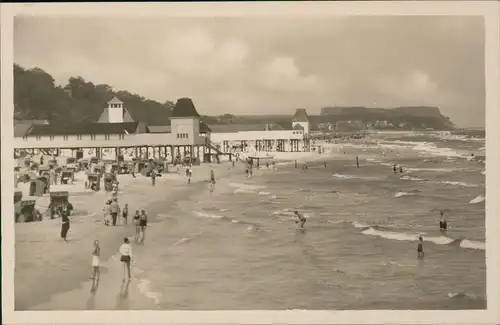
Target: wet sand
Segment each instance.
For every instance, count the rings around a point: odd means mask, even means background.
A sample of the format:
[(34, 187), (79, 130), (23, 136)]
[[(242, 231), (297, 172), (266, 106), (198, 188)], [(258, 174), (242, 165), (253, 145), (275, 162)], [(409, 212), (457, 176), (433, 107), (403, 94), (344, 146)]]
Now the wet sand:
[[(89, 213), (70, 217), (71, 224), (67, 243), (60, 238), (60, 220), (56, 219), (33, 223), (20, 223), (15, 225), (16, 238), (15, 249), (16, 256), (15, 267), (15, 310), (40, 309), (51, 310), (50, 306), (67, 306), (71, 309), (88, 309), (86, 300), (90, 297), (91, 254), (93, 239), (99, 239), (101, 248), (101, 278), (98, 293), (89, 303), (93, 309), (113, 309), (112, 303), (120, 291), (122, 272), (120, 262), (112, 260), (124, 238), (133, 236), (135, 232), (131, 219), (136, 209), (145, 208), (147, 212), (154, 211), (154, 204), (160, 202), (173, 204), (187, 195), (189, 191), (197, 188), (206, 188), (210, 169), (214, 169), (217, 178), (222, 178), (233, 170), (227, 162), (220, 164), (204, 164), (193, 168), (192, 184), (188, 186), (181, 168), (181, 174), (170, 173), (158, 178), (155, 187), (151, 186), (151, 180), (142, 176), (119, 175), (120, 189), (119, 201), (121, 206), (128, 202), (129, 208), (129, 216), (128, 225), (104, 226), (102, 209), (106, 198), (110, 196), (103, 191), (82, 196), (69, 197), (76, 211), (86, 208)], [(132, 300), (135, 309), (148, 304), (143, 300)], [(131, 285), (129, 289), (129, 297), (140, 297), (135, 293), (136, 287)], [(154, 214), (150, 213), (148, 223), (154, 223)], [(68, 291), (73, 293), (56, 295)], [(124, 305), (119, 309), (127, 309)]]

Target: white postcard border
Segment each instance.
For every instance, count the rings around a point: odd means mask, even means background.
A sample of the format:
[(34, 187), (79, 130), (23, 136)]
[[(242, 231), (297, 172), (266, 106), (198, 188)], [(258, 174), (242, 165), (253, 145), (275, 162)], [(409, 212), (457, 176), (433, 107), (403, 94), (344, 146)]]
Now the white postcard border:
[[(171, 324), (220, 324), (224, 323), (257, 324), (283, 323), (290, 324), (379, 324), (386, 323), (409, 324), (431, 323), (446, 324), (496, 324), (500, 323), (500, 222), (497, 216), (500, 210), (500, 131), (499, 68), (500, 48), (500, 5), (492, 1), (459, 1), (354, 2), (254, 2), (232, 3), (85, 3), (1, 4), (1, 98), (2, 108), (1, 147), (2, 157), (1, 164), (2, 216), (2, 306), (3, 322), (7, 324)], [(170, 16), (275, 16), (283, 17), (311, 15), (480, 15), (485, 18), (486, 60), (485, 74), (486, 82), (486, 145), (487, 151), (486, 210), (487, 310), (481, 311), (330, 311), (304, 311), (300, 310), (280, 311), (82, 311), (28, 312), (14, 311), (14, 222), (12, 217), (5, 217), (13, 214), (13, 159), (7, 158), (12, 156), (13, 114), (13, 17), (17, 14), (43, 16), (127, 16), (131, 17)]]

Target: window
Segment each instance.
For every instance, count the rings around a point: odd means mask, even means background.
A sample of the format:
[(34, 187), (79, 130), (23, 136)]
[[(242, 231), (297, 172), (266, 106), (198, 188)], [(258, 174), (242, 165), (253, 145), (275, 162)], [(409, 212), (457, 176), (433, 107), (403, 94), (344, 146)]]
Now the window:
[(49, 138), (51, 141), (54, 140), (54, 136), (49, 136)]
[(39, 141), (41, 140), (41, 136), (36, 136), (36, 140)]
[(77, 135), (77, 140), (82, 140), (82, 135)]
[(64, 137), (63, 135), (63, 140), (67, 141), (68, 140), (68, 136), (66, 134)]
[(110, 140), (110, 135), (109, 134), (105, 134), (105, 140)]
[(120, 134), (119, 136), (119, 140), (124, 140), (124, 134)]
[(22, 137), (24, 141), (27, 141), (28, 137), (26, 136), (24, 136)]
[(89, 137), (91, 137), (91, 140), (95, 140), (96, 139), (96, 135), (94, 134), (93, 134)]

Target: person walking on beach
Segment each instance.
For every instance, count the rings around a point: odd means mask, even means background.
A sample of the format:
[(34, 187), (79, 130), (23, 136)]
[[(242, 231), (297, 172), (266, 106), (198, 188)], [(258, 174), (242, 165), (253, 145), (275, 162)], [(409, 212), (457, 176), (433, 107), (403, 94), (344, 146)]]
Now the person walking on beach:
[(135, 243), (138, 243), (140, 235), (140, 215), (139, 210), (136, 210), (135, 214), (133, 218), (133, 223), (135, 227)]
[(126, 278), (125, 277), (126, 271), (128, 275), (128, 279), (130, 282), (131, 276), (131, 272), (130, 267), (132, 256), (132, 249), (130, 244), (128, 238), (124, 237), (124, 243), (120, 246), (119, 251), (121, 255), (120, 261), (123, 263), (123, 278), (122, 282), (125, 282)]
[(150, 174), (152, 182), (152, 186), (155, 186), (156, 174), (154, 169), (152, 169)]
[(61, 238), (63, 238), (66, 243), (67, 241), (67, 234), (70, 228), (70, 222), (69, 220), (67, 211), (63, 210), (63, 209), (61, 206), (58, 211), (61, 218), (62, 223), (61, 226)]
[(445, 212), (446, 211), (442, 210), (440, 212), (440, 222), (439, 220), (440, 231), (445, 232), (447, 229), (447, 221), (445, 215), (444, 216)]
[(188, 182), (188, 184), (190, 184), (192, 175), (191, 167), (189, 166), (187, 166), (186, 169), (186, 175)]
[(210, 182), (214, 184), (216, 183), (215, 178), (214, 170), (212, 169), (211, 168), (210, 175)]
[(417, 247), (418, 259), (422, 259), (424, 258), (423, 243), (423, 237), (421, 236), (419, 236), (419, 241)]
[(145, 239), (145, 235), (147, 224), (148, 218), (146, 213), (144, 209), (141, 210), (140, 218), (140, 222), (139, 222), (141, 234), (141, 238), (139, 243), (143, 244)]
[(304, 229), (304, 224), (306, 223), (307, 219), (300, 213), (296, 210), (294, 212), (297, 219), (295, 222), (296, 224), (300, 224), (300, 229)]
[(109, 226), (110, 222), (111, 208), (111, 202), (109, 199), (108, 202), (107, 200), (103, 209), (104, 215), (104, 222), (105, 226)]
[(110, 205), (110, 212), (113, 226), (116, 226), (117, 217), (120, 212), (120, 208), (116, 197), (115, 197)]
[(94, 245), (92, 255), (92, 275), (91, 279), (93, 280), (93, 289), (99, 281), (100, 275), (100, 247), (99, 242), (98, 240), (94, 240)]
[(122, 220), (124, 225), (127, 225), (128, 221), (128, 204), (125, 204), (125, 205), (122, 211)]

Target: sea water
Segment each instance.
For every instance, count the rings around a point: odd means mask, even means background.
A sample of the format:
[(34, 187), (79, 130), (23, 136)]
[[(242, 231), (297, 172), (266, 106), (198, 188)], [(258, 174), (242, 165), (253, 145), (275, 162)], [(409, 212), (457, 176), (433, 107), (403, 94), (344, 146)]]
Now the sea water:
[[(149, 224), (146, 245), (137, 248), (134, 266), (141, 292), (159, 309), (189, 309), (193, 310), (236, 309), (486, 309), (485, 220), (485, 165), (470, 158), (470, 153), (484, 151), (484, 139), (455, 138), (451, 140), (434, 137), (391, 137), (372, 145), (350, 145), (334, 152), (338, 158), (309, 163), (307, 171), (294, 168), (294, 164), (280, 163), (276, 170), (261, 167), (252, 178), (245, 177), (243, 164), (236, 165), (235, 176), (218, 181), (213, 195), (203, 185), (177, 204), (162, 207), (156, 212), (157, 222)], [(449, 229), (445, 234), (438, 231), (440, 209), (446, 209)], [(293, 217), (295, 208), (307, 217), (304, 231), (298, 230)], [(417, 260), (417, 240), (423, 235), (425, 256), (423, 260)], [(343, 152), (359, 155), (361, 166), (357, 168), (354, 160), (342, 158)], [(392, 164), (402, 164), (404, 173), (393, 173)]]

